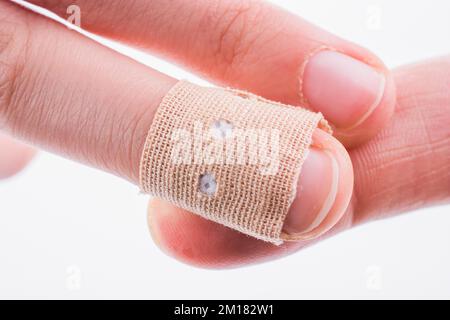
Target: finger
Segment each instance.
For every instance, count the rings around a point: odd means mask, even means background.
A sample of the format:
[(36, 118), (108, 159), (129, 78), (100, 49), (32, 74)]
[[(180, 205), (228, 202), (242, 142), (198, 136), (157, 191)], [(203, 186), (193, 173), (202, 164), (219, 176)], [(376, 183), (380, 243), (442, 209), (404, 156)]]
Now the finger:
[(159, 200), (154, 200), (150, 206), (148, 214), (151, 233), (156, 242), (166, 251), (184, 261), (192, 264), (213, 267), (224, 267), (241, 263), (246, 263), (263, 258), (260, 254), (267, 251), (276, 254), (283, 254), (289, 249), (307, 245), (331, 230), (340, 222), (348, 206), (353, 186), (353, 174), (350, 160), (345, 150), (337, 141), (318, 129), (313, 136), (313, 145), (330, 152), (318, 152), (316, 148), (311, 149), (303, 165), (297, 187), (297, 194), (291, 206), (282, 231), (288, 234), (302, 235), (302, 240), (293, 244), (287, 243), (280, 247), (247, 237), (237, 232), (202, 219)]
[[(149, 69), (60, 26), (44, 18), (22, 10), (8, 3), (0, 3), (4, 17), (1, 21), (4, 32), (14, 32), (0, 39), (13, 39), (3, 47), (2, 58), (6, 61), (1, 95), (4, 99), (0, 105), (0, 120), (7, 129), (29, 140), (66, 155), (127, 178), (136, 183), (138, 179), (138, 169), (145, 139), (154, 114), (161, 99), (173, 84), (175, 80)], [(305, 190), (303, 196), (319, 197), (320, 204), (310, 202), (309, 206), (317, 210), (310, 215), (289, 217), (290, 225), (285, 231), (290, 234), (303, 237), (314, 237), (332, 227), (342, 214), (351, 194), (353, 175), (348, 155), (342, 145), (334, 138), (318, 129), (314, 134), (314, 149), (309, 152), (314, 161), (303, 171), (308, 180), (302, 182), (299, 189)], [(302, 200), (296, 207), (303, 208), (309, 203)], [(318, 180), (329, 186), (318, 186)], [(8, 21), (12, 21), (13, 27), (8, 29)]]
[(29, 146), (12, 139), (4, 134), (0, 133), (0, 180), (9, 178), (15, 175), (25, 168), (26, 166), (31, 160), (35, 154), (35, 150)]
[(148, 208), (148, 221), (150, 232), (154, 241), (164, 253), (184, 263), (203, 268), (221, 269), (239, 267), (263, 262), (283, 257), (319, 241), (349, 227), (351, 223), (351, 215), (348, 211), (333, 228), (321, 237), (310, 240), (291, 242), (286, 242), (282, 245), (278, 246), (249, 237), (243, 234), (207, 220), (155, 198), (150, 200)]
[[(355, 191), (351, 204), (338, 224), (322, 237), (327, 237), (359, 223), (438, 203), (447, 203), (450, 199), (450, 114), (450, 97), (447, 90), (450, 85), (450, 55), (448, 57), (401, 68), (395, 71), (396, 80), (399, 95), (398, 106), (394, 120), (376, 139), (351, 152), (351, 156), (355, 171)], [(154, 239), (165, 252), (182, 261), (202, 267), (229, 267), (259, 262), (286, 255), (320, 240), (292, 243), (279, 247), (249, 238), (229, 229), (217, 225), (158, 200), (153, 200), (149, 206), (149, 226)]]
[(0, 8), (0, 126), (6, 131), (24, 140), (126, 178), (134, 182), (138, 182), (138, 166), (145, 138), (152, 121), (153, 115), (162, 97), (175, 82), (175, 80), (142, 65), (34, 13), (26, 11), (11, 3), (2, 1)]
[(67, 18), (67, 7), (74, 4), (80, 7), (82, 27), (96, 33), (150, 49), (190, 68), (219, 83), (248, 90), (274, 100), (296, 105), (301, 104), (320, 112), (336, 127), (336, 135), (347, 145), (355, 145), (371, 137), (385, 125), (392, 113), (395, 101), (395, 90), (391, 75), (379, 59), (368, 51), (322, 30), (296, 16), (263, 2), (247, 0), (210, 1), (158, 0), (151, 1), (143, 0), (134, 1), (114, 0), (91, 1), (87, 0), (33, 0), (31, 1)]
[(450, 55), (432, 60), (403, 67), (395, 70), (395, 77), (399, 93), (399, 97), (396, 115), (393, 122), (383, 133), (368, 144), (354, 150), (351, 154), (355, 169), (356, 179), (355, 192), (358, 198), (358, 213), (355, 217), (355, 222), (359, 223), (441, 203), (448, 203), (450, 199), (450, 125), (450, 97), (448, 89), (450, 85)]

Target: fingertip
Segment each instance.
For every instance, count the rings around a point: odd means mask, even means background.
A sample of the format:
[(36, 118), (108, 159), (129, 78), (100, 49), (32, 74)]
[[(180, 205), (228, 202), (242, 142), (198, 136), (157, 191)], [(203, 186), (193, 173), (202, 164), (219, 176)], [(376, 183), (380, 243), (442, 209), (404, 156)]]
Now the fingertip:
[[(338, 167), (339, 177), (336, 194), (329, 213), (320, 225), (306, 234), (296, 238), (294, 242), (286, 242), (280, 246), (276, 246), (267, 242), (258, 240), (174, 206), (162, 200), (154, 198), (148, 203), (148, 222), (151, 235), (158, 247), (166, 254), (181, 262), (198, 267), (217, 269), (237, 267), (265, 261), (289, 254), (313, 242), (338, 225), (345, 212), (351, 197), (353, 185), (353, 172), (351, 162), (345, 148), (335, 139), (318, 128), (314, 133), (313, 138), (315, 147), (329, 152), (335, 160)], [(292, 212), (302, 215), (293, 208)], [(303, 197), (300, 201), (304, 201)]]
[(283, 230), (283, 236), (285, 240), (293, 241), (306, 240), (314, 240), (333, 228), (340, 220), (347, 210), (353, 192), (353, 170), (350, 158), (344, 147), (335, 139), (318, 128), (313, 134), (313, 145), (307, 159), (304, 164), (298, 182), (297, 195), (288, 213)]
[(384, 92), (377, 108), (374, 109), (372, 113), (368, 116), (356, 126), (352, 128), (342, 129), (335, 129), (334, 134), (335, 137), (348, 148), (354, 148), (368, 141), (382, 131), (390, 121), (395, 111), (396, 99), (396, 88), (393, 75), (389, 70), (385, 69), (383, 73), (385, 81), (384, 88)]
[(253, 238), (179, 208), (159, 199), (153, 199), (149, 201), (148, 212), (148, 217), (150, 232), (154, 241), (163, 253), (183, 263), (200, 268), (217, 269), (232, 268), (253, 263), (263, 260), (271, 252), (278, 250), (276, 246)]
[(388, 122), (393, 113), (395, 102), (395, 87), (392, 74), (377, 57), (366, 50), (354, 50), (359, 54), (355, 54), (352, 50), (340, 51), (330, 48), (318, 49), (305, 62), (300, 72), (300, 94), (306, 105), (313, 110), (321, 112), (333, 126), (335, 136), (348, 147), (353, 147), (368, 140), (381, 130)]
[(0, 149), (1, 153), (0, 162), (0, 180), (10, 178), (14, 176), (23, 170), (29, 163), (33, 158), (37, 151), (31, 147), (20, 142), (16, 141), (9, 137), (0, 133)]

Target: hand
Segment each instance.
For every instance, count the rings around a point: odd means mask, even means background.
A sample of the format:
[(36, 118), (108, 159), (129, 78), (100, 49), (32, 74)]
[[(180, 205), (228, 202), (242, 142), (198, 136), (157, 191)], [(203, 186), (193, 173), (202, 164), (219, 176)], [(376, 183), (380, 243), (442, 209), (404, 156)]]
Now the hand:
[[(268, 98), (292, 104), (302, 104), (322, 113), (336, 126), (336, 135), (347, 147), (358, 145), (372, 137), (383, 128), (392, 114), (395, 98), (393, 78), (377, 58), (365, 50), (327, 33), (288, 13), (259, 2), (193, 2), (135, 1), (130, 5), (121, 1), (85, 1), (76, 2), (83, 10), (83, 26), (88, 30), (161, 53), (219, 83), (252, 91)], [(53, 22), (4, 1), (0, 5), (1, 46), (0, 57), (5, 62), (0, 78), (0, 124), (8, 131), (26, 140), (137, 182), (138, 163), (145, 137), (159, 102), (176, 80), (145, 67), (84, 37), (69, 31)], [(399, 122), (406, 128), (417, 123), (417, 114), (412, 112), (416, 118), (401, 116), (387, 137), (384, 133), (368, 144), (352, 151), (356, 177), (352, 205), (345, 211), (351, 193), (352, 177), (351, 166), (347, 154), (337, 141), (318, 132), (314, 138), (328, 145), (339, 165), (339, 179), (338, 192), (329, 217), (332, 222), (340, 221), (333, 232), (349, 226), (354, 221), (362, 221), (376, 214), (387, 214), (420, 202), (448, 199), (448, 174), (444, 165), (436, 166), (440, 183), (420, 193), (408, 194), (409, 189), (418, 186), (415, 179), (437, 178), (425, 170), (407, 170), (407, 165), (391, 179), (382, 175), (403, 159), (415, 167), (415, 154), (409, 154), (401, 137), (406, 129), (397, 128)], [(181, 260), (204, 266), (228, 266), (252, 262), (292, 251), (308, 243), (288, 244), (280, 248), (251, 239), (155, 200), (152, 206), (152, 231), (161, 246)], [(318, 180), (332, 182), (330, 167), (319, 151), (302, 172), (301, 182), (307, 190), (314, 190)], [(302, 229), (301, 222), (310, 219), (308, 209), (322, 202), (327, 195), (317, 192), (305, 197), (290, 213), (290, 226)], [(442, 123), (446, 123), (443, 115), (422, 120), (423, 131), (430, 125), (441, 128), (439, 138), (448, 142), (448, 132)], [(33, 1), (64, 16), (69, 1)], [(416, 87), (435, 89), (438, 84), (433, 79), (424, 85), (411, 82), (405, 90), (415, 89), (422, 100), (428, 97)], [(403, 199), (380, 200), (385, 182), (394, 193), (398, 189)], [(423, 136), (411, 136), (411, 143), (427, 150), (434, 139), (423, 143)], [(440, 145), (436, 149), (437, 160), (448, 160), (448, 150)], [(450, 102), (440, 98), (438, 109)], [(387, 165), (385, 157), (392, 157), (392, 165)]]
[(320, 238), (310, 241), (291, 243), (278, 247), (250, 238), (222, 226), (218, 225), (156, 199), (150, 201), (148, 215), (150, 229), (154, 239), (161, 249), (178, 260), (202, 267), (217, 268), (241, 266), (278, 258), (295, 252), (318, 241), (350, 228), (372, 220), (390, 217), (402, 213), (429, 206), (448, 203), (450, 198), (450, 97), (448, 89), (450, 85), (450, 55), (438, 59), (430, 60), (396, 69), (394, 73), (398, 96), (397, 108), (393, 119), (387, 127), (371, 141), (349, 152), (354, 168), (355, 180), (353, 196), (350, 205), (338, 224), (331, 230)]

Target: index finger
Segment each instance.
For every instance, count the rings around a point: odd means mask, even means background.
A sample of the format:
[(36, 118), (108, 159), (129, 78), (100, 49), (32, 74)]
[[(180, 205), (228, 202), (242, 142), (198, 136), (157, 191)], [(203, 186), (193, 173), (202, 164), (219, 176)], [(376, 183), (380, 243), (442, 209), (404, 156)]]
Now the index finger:
[(213, 0), (191, 1), (139, 0), (135, 1), (111, 0), (90, 1), (86, 0), (30, 0), (35, 4), (41, 5), (63, 17), (67, 17), (67, 8), (71, 5), (77, 5), (80, 9), (81, 26), (89, 31), (145, 48), (171, 59), (220, 84), (250, 91), (270, 99), (293, 105), (301, 105), (322, 113), (335, 127), (335, 135), (349, 147), (371, 138), (387, 123), (393, 112), (395, 101), (395, 87), (390, 73), (378, 57), (367, 50), (321, 29), (299, 17), (263, 1), (243, 0)]
[[(139, 182), (139, 166), (145, 140), (160, 102), (176, 81), (102, 46), (87, 38), (59, 26), (47, 19), (25, 11), (9, 3), (0, 2), (0, 26), (5, 35), (0, 56), (5, 62), (5, 67), (0, 67), (0, 121), (6, 129), (32, 142), (126, 178), (135, 183)], [(317, 129), (312, 133), (311, 144), (304, 140), (307, 155), (302, 163), (302, 175), (294, 169), (298, 186), (289, 194), (293, 204), (286, 217), (283, 232), (294, 239), (316, 237), (330, 229), (341, 217), (350, 199), (353, 183), (353, 173), (348, 155), (340, 143), (324, 131)], [(300, 152), (293, 152), (287, 147), (284, 154), (288, 157), (302, 160)], [(155, 139), (170, 137), (171, 126), (163, 121), (155, 126), (167, 127), (167, 133)], [(313, 121), (295, 122), (298, 126), (313, 126)], [(278, 178), (289, 180), (284, 171), (280, 169)], [(170, 112), (169, 118), (185, 117)], [(188, 114), (189, 110), (185, 104), (179, 107)], [(297, 134), (297, 142), (307, 138)], [(158, 150), (153, 150), (154, 156), (158, 158)], [(289, 192), (280, 187), (280, 193)], [(181, 101), (189, 98), (180, 96)]]

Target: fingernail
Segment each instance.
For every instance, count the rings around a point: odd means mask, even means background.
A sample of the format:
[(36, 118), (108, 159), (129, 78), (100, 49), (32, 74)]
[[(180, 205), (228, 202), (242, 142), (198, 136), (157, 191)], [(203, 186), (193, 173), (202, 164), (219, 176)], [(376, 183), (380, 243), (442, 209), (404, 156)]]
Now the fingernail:
[(321, 51), (310, 58), (305, 67), (303, 77), (302, 93), (313, 110), (322, 112), (325, 117), (338, 129), (343, 129), (348, 130), (358, 126), (366, 120), (374, 111), (378, 106), (382, 100), (385, 88), (385, 76), (368, 65), (351, 57), (335, 51)]
[[(326, 222), (327, 217), (332, 208), (336, 198), (338, 185), (339, 169), (337, 162), (331, 152), (312, 148), (304, 162), (297, 186), (297, 194), (296, 198), (292, 204), (284, 224), (283, 231), (290, 236), (295, 236), (304, 234), (313, 231)], [(326, 226), (323, 230), (329, 230)]]

